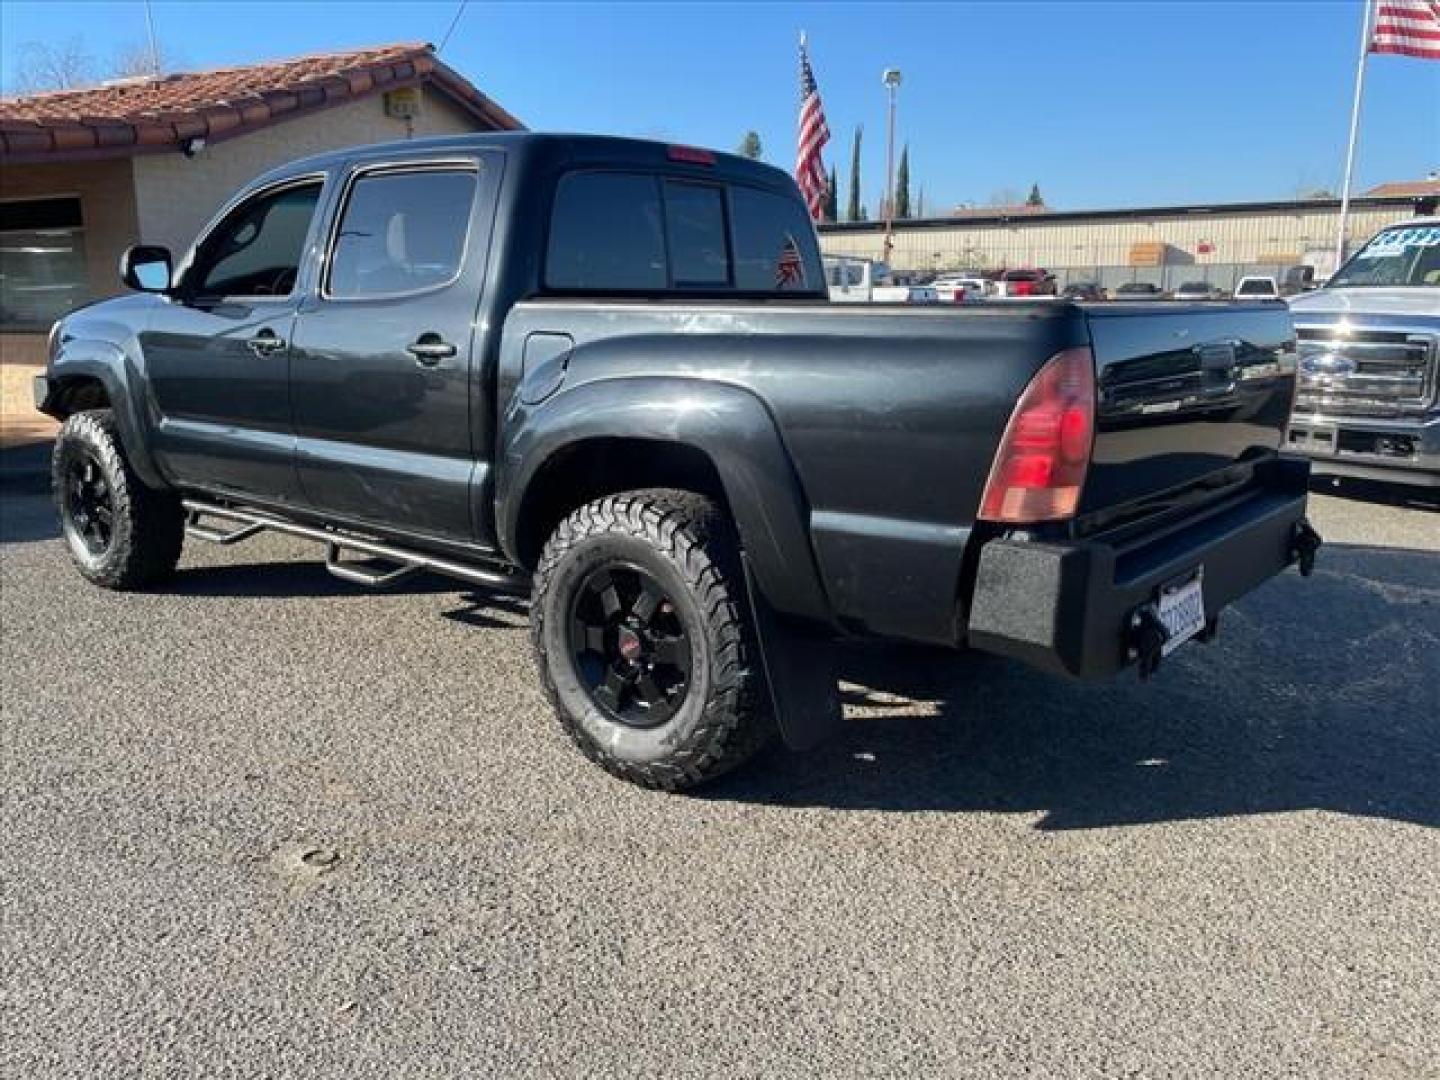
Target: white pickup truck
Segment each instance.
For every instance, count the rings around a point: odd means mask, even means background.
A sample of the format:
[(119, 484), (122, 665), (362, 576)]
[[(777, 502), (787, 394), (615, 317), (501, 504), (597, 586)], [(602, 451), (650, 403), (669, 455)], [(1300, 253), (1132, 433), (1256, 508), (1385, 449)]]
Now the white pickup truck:
[(1381, 231), (1330, 278), (1325, 287), (1289, 300), (1298, 340), (1299, 367), (1297, 391), (1287, 441), (1289, 449), (1311, 457), (1316, 472), (1440, 488), (1440, 217), (1408, 221)]
[(887, 263), (854, 257), (827, 255), (823, 260), (829, 295), (832, 302), (887, 302), (930, 303), (938, 301), (938, 293), (933, 287), (897, 284)]

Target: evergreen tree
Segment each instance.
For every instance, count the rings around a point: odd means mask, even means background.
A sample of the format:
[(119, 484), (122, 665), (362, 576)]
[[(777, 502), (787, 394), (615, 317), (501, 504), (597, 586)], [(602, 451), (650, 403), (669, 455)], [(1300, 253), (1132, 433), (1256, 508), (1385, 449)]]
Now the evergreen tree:
[(1037, 183), (1032, 185), (1029, 195), (1026, 200), (1026, 205), (1031, 206), (1041, 206), (1045, 205)]
[(852, 153), (850, 172), (850, 186), (846, 218), (850, 221), (864, 220), (860, 181), (860, 161), (863, 130), (863, 125), (857, 125), (853, 136)]
[(750, 130), (745, 135), (737, 148), (737, 153), (741, 156), (754, 160), (760, 159), (763, 155), (763, 149), (760, 137), (756, 131)]
[(838, 178), (833, 165), (828, 176), (827, 186), (823, 202), (822, 217), (825, 221), (834, 222), (839, 220), (838, 195)]
[(903, 147), (896, 177), (896, 183), (894, 217), (898, 219), (907, 219), (911, 217), (911, 211), (909, 191), (910, 176), (908, 158), (908, 143)]

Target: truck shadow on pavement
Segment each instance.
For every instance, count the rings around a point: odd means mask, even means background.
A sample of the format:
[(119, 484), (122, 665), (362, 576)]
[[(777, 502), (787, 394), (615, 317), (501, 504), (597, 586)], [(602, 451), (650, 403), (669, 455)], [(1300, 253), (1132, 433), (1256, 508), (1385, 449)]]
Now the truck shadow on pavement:
[(1222, 618), (1220, 639), (1210, 646), (1190, 645), (1165, 662), (1153, 681), (1141, 685), (1132, 672), (1107, 685), (1075, 685), (993, 657), (873, 645), (843, 645), (840, 668), (848, 721), (841, 736), (811, 754), (777, 751), (702, 792), (702, 797), (782, 805), (907, 812), (1040, 812), (1039, 830), (1065, 830), (1313, 809), (1440, 825), (1440, 553), (1329, 544), (1314, 577), (1303, 581), (1293, 571), (1261, 588)]

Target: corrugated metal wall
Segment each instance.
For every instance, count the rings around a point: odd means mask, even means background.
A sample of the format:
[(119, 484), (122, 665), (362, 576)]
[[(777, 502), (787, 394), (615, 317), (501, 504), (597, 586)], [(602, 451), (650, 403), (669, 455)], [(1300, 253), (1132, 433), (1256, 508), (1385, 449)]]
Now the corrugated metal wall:
[[(1170, 245), (1169, 259), (1173, 263), (1201, 266), (1206, 264), (1283, 265), (1315, 261), (1314, 255), (1334, 248), (1339, 213), (1332, 208), (1311, 209), (1298, 206), (1293, 212), (1227, 212), (1222, 210), (1129, 218), (1070, 219), (1064, 222), (1048, 222), (1044, 219), (1019, 219), (999, 224), (975, 225), (958, 222), (954, 227), (920, 228), (897, 223), (891, 265), (898, 270), (929, 271), (945, 269), (1038, 266), (1056, 270), (1064, 268), (1129, 267), (1132, 245), (1159, 241)], [(1409, 203), (1352, 208), (1348, 231), (1353, 246), (1381, 228), (1414, 215)], [(884, 235), (880, 231), (821, 231), (822, 249), (828, 253), (880, 258)]]

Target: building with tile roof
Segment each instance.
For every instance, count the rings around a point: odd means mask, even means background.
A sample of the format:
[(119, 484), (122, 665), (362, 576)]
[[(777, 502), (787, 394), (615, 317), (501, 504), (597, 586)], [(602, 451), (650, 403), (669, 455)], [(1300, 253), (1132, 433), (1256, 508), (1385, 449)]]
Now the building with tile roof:
[(116, 269), (122, 250), (136, 242), (163, 244), (179, 255), (233, 191), (272, 166), (317, 152), (407, 137), (523, 128), (521, 122), (420, 43), (401, 43), (205, 71), (118, 80), (90, 88), (0, 99), (0, 332), (44, 331), (56, 317), (82, 303), (121, 291)]

